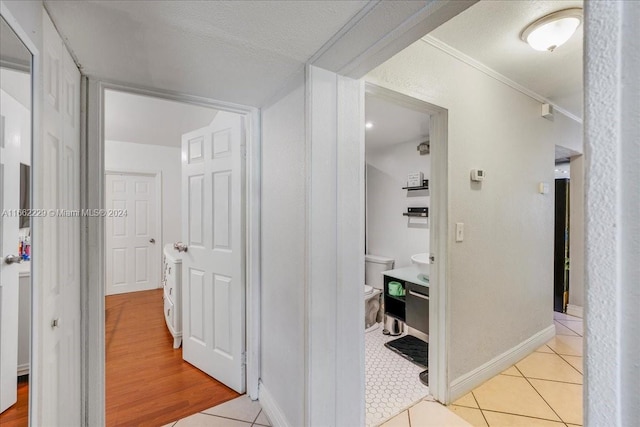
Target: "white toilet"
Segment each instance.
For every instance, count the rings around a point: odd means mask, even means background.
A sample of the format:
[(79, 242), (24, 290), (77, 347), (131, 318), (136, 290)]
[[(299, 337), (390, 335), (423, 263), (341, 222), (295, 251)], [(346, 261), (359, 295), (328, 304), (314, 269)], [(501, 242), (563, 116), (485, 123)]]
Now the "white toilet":
[(394, 264), (394, 260), (389, 258), (373, 255), (365, 255), (365, 282), (364, 289), (365, 311), (365, 328), (367, 331), (376, 329), (378, 325), (378, 321), (382, 319), (382, 313), (380, 312), (381, 302), (381, 296), (384, 286), (383, 271), (391, 270)]

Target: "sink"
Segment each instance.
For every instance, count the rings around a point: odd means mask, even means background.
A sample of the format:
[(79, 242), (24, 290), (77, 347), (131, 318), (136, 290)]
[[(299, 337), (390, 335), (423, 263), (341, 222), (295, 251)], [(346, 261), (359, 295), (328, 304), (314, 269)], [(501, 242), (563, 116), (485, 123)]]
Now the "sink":
[(418, 277), (423, 280), (429, 281), (430, 261), (428, 253), (418, 253), (420, 254), (415, 254), (411, 256), (412, 263), (416, 265), (419, 269), (419, 273)]

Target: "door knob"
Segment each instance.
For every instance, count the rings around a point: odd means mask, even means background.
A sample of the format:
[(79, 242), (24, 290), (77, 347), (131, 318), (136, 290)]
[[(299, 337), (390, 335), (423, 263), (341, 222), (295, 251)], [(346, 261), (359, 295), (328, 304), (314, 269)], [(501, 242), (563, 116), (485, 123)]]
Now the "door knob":
[(175, 250), (176, 250), (179, 252), (187, 252), (188, 248), (189, 247), (185, 244), (181, 242), (175, 242), (173, 246)]
[(155, 239), (153, 238), (152, 238), (148, 241), (151, 243), (155, 243)]
[(21, 257), (13, 255), (9, 255), (5, 257), (5, 263), (7, 264), (22, 263), (23, 259)]

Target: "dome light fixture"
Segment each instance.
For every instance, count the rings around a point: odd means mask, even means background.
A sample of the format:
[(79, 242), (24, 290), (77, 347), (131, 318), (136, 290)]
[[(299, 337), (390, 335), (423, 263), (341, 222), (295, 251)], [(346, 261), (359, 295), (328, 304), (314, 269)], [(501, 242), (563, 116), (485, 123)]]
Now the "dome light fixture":
[(570, 8), (551, 13), (537, 20), (526, 27), (521, 33), (520, 38), (527, 43), (534, 49), (540, 51), (552, 51), (566, 42), (570, 39), (582, 22), (582, 8)]

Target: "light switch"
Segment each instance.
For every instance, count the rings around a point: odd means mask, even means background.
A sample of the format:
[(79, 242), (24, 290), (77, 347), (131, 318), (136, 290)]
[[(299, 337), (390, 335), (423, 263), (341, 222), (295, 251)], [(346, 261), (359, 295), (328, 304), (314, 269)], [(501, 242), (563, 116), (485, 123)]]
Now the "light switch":
[(540, 194), (548, 194), (550, 189), (549, 186), (549, 184), (544, 182), (541, 182), (540, 181), (538, 190)]
[(455, 230), (456, 238), (456, 242), (462, 242), (464, 238), (464, 223), (456, 223)]

